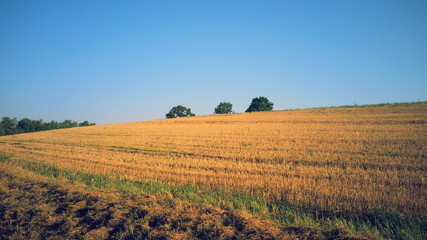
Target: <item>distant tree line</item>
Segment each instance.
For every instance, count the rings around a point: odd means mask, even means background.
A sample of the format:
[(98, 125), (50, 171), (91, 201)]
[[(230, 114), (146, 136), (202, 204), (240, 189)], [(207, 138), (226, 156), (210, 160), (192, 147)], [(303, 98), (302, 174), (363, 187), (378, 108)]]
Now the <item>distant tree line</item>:
[[(248, 108), (245, 112), (268, 111), (272, 111), (273, 109), (273, 103), (269, 101), (266, 97), (256, 97), (258, 98), (253, 98), (251, 103)], [(175, 118), (182, 117), (195, 116), (195, 114), (191, 112), (191, 109), (181, 105), (172, 108), (169, 113), (166, 114), (166, 118)], [(214, 110), (214, 114), (224, 114), (235, 113), (232, 109), (232, 104), (228, 102), (221, 102)]]
[(33, 132), (49, 130), (67, 128), (96, 125), (95, 123), (91, 123), (86, 121), (80, 123), (70, 120), (66, 120), (62, 122), (52, 121), (48, 122), (44, 122), (41, 120), (32, 120), (28, 118), (24, 118), (18, 121), (17, 118), (3, 117), (0, 123), (0, 136), (7, 135), (11, 135), (15, 134)]

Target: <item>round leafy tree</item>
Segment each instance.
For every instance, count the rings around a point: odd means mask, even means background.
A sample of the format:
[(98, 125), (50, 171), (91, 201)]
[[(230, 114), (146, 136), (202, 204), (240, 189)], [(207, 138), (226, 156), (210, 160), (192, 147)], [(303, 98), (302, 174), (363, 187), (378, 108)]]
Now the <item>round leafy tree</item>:
[(225, 114), (232, 113), (232, 104), (228, 102), (221, 102), (215, 109), (214, 113), (217, 114)]
[(196, 115), (192, 113), (190, 108), (186, 108), (185, 106), (179, 105), (175, 107), (174, 107), (166, 114), (166, 118), (176, 118), (181, 117), (194, 116)]
[(273, 105), (275, 105), (271, 102), (265, 97), (256, 97), (258, 98), (253, 98), (251, 103), (246, 112), (266, 111), (270, 111), (273, 110)]

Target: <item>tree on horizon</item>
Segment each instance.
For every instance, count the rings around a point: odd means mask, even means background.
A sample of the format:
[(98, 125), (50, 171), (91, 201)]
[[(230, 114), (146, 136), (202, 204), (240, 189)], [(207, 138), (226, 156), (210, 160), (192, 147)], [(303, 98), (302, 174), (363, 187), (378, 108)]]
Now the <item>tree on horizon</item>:
[(166, 114), (166, 118), (177, 118), (182, 117), (195, 116), (195, 114), (191, 112), (191, 109), (186, 107), (182, 105), (179, 105), (174, 107), (169, 111), (170, 112)]
[(275, 105), (271, 102), (265, 97), (261, 96), (262, 97), (253, 98), (251, 103), (247, 110), (244, 112), (248, 112), (265, 111), (272, 111), (273, 109), (273, 105)]
[(228, 102), (222, 102), (215, 108), (214, 113), (215, 114), (226, 114), (234, 112), (232, 110), (232, 104)]

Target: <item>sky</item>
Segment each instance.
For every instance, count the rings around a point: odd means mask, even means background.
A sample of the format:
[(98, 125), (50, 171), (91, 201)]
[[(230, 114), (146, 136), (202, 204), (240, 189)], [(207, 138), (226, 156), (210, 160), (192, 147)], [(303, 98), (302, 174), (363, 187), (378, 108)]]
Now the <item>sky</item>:
[(274, 110), (362, 104), (427, 101), (427, 0), (399, 0), (309, 1), (231, 0), (202, 1), (198, 0), (122, 1), (86, 1), (80, 0), (48, 1), (1, 0), (0, 7), (0, 116), (61, 121), (68, 119), (80, 122), (85, 120), (103, 124), (162, 119), (173, 106), (182, 105), (191, 108), (196, 115), (209, 115), (220, 102), (232, 102), (234, 112), (244, 112), (254, 97), (264, 96), (274, 103)]

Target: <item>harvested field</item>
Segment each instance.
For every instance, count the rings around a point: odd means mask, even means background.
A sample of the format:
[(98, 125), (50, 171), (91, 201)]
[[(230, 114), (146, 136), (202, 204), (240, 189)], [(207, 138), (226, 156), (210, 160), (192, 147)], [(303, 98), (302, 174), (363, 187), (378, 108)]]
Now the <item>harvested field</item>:
[(68, 184), (51, 184), (47, 179), (23, 170), (0, 164), (0, 228), (1, 232), (0, 239), (124, 239), (296, 239), (307, 236), (321, 238), (332, 236), (343, 238), (350, 237), (349, 233), (342, 229), (335, 229), (329, 232), (321, 232), (313, 228), (300, 228), (292, 227), (280, 229), (277, 224), (267, 221), (260, 220), (244, 212), (236, 210), (226, 211), (204, 204), (190, 204), (174, 199), (167, 198), (156, 195), (137, 195), (121, 194), (115, 191), (107, 190), (102, 191), (81, 186), (76, 186)]
[[(426, 236), (425, 229), (420, 231), (427, 215), (427, 187), (426, 182), (427, 160), (427, 102), (402, 104), (390, 104), (372, 106), (328, 108), (206, 116), (65, 129), (4, 137), (0, 137), (0, 151), (16, 156), (7, 161), (8, 165), (18, 166), (41, 170), (37, 164), (63, 170), (94, 174), (118, 181), (151, 182), (171, 187), (202, 186), (205, 192), (217, 192), (219, 188), (227, 192), (253, 197), (263, 203), (256, 207), (210, 200), (205, 201), (224, 208), (239, 208), (259, 216), (269, 218), (280, 224), (300, 224), (318, 227), (315, 223), (297, 218), (290, 219), (282, 212), (285, 205), (314, 215), (316, 220), (330, 216), (347, 219), (360, 219), (371, 224), (367, 236), (378, 238), (392, 238), (406, 234), (398, 229), (413, 225), (416, 229), (406, 230), (417, 236)], [(399, 216), (395, 222), (405, 222), (404, 227), (376, 228), (376, 224), (372, 217), (375, 212), (388, 216)], [(361, 227), (344, 224), (346, 229), (359, 233), (364, 231)], [(332, 228), (340, 224), (332, 223)]]

